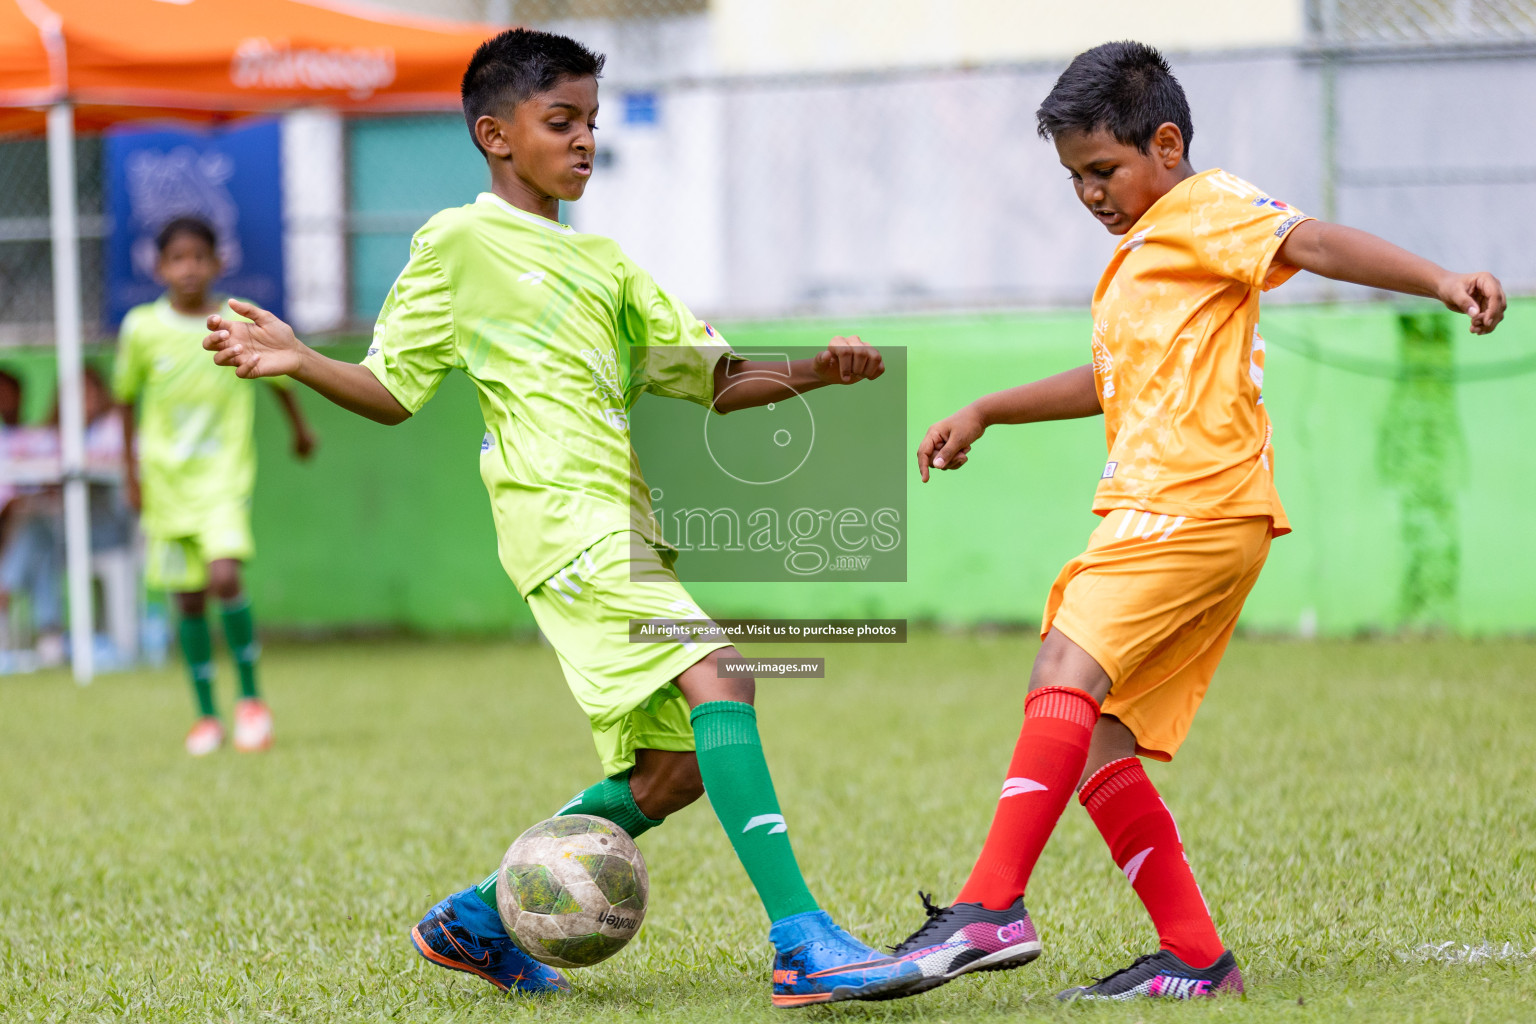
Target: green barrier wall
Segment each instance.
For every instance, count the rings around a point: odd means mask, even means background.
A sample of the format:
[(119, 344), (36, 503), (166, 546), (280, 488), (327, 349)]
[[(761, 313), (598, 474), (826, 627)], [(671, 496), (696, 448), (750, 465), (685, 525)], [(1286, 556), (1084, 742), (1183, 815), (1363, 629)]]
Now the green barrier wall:
[[(1536, 492), (1530, 445), (1536, 434), (1536, 301), (1518, 302), (1497, 334), (1479, 339), (1422, 303), (1406, 319), (1393, 307), (1319, 308), (1277, 307), (1265, 313), (1266, 401), (1276, 428), (1277, 477), (1295, 532), (1277, 542), (1243, 619), (1250, 629), (1341, 635), (1411, 626), (1456, 628), (1474, 634), (1536, 631), (1536, 540), (1531, 529)], [(323, 444), (307, 465), (290, 459), (276, 401), (257, 406), (261, 472), (254, 508), (259, 552), (249, 577), (265, 623), (292, 628), (401, 627), (432, 632), (500, 631), (532, 626), (526, 609), (500, 568), (476, 456), (483, 429), (470, 383), (456, 374), (420, 414), (397, 428), (380, 427), (303, 396)], [(1105, 457), (1102, 421), (1096, 419), (994, 430), (981, 440), (965, 470), (909, 484), (908, 583), (699, 584), (692, 589), (704, 608), (720, 615), (904, 617), (946, 623), (1035, 622), (1059, 565), (1079, 551), (1096, 520), (1087, 509)], [(1089, 318), (1076, 314), (854, 320), (834, 326), (880, 345), (907, 347), (910, 365), (907, 435), (913, 449), (928, 424), (979, 394), (1083, 363)], [(742, 350), (823, 341), (834, 324), (798, 323), (723, 325), (723, 332)], [(332, 348), (342, 358), (360, 358), (361, 345)], [(34, 373), (52, 372), (43, 362), (23, 360)]]

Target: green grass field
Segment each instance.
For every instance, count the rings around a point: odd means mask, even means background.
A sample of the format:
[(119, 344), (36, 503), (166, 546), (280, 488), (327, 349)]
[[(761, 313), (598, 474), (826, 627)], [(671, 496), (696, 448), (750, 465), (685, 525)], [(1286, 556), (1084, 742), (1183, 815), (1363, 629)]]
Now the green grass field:
[[(1536, 1000), (1536, 644), (1449, 642), (1310, 645), (1236, 642), (1178, 763), (1149, 769), (1174, 811), (1221, 932), (1243, 962), (1249, 995), (1210, 1003), (1061, 1007), (1052, 994), (1153, 948), (1143, 912), (1080, 807), (1071, 807), (1035, 875), (1029, 902), (1046, 943), (1045, 957), (1020, 971), (968, 978), (911, 1000), (781, 1012), (769, 1008), (766, 919), (706, 805), (690, 808), (641, 840), (652, 875), (652, 904), (642, 936), (608, 963), (573, 975), (574, 994), (552, 1002), (505, 999), (481, 981), (430, 966), (409, 947), (404, 933), (434, 900), (487, 874), (511, 839), (598, 774), (583, 722), (547, 648), (485, 643), (270, 644), (264, 671), (280, 737), (272, 753), (188, 759), (179, 748), (191, 703), (175, 668), (111, 677), (80, 690), (59, 673), (0, 679), (0, 1021), (683, 1020), (1144, 1021), (1531, 1021)], [(979, 846), (1020, 719), (1023, 682), (1036, 644), (1025, 635), (925, 635), (904, 646), (829, 647), (827, 680), (764, 682), (759, 699), (764, 738), (803, 867), (826, 908), (868, 942), (896, 942), (921, 921), (917, 889), (952, 896)]]

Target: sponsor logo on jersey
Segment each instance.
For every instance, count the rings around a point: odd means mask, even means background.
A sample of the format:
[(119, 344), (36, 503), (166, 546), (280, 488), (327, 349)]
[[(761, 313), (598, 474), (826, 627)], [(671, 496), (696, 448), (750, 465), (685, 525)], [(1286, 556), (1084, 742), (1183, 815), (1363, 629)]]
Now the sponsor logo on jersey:
[(1108, 480), (1114, 477), (1118, 465), (1118, 461), (1108, 461), (1101, 476), (1101, 480)]
[(538, 285), (542, 283), (547, 275), (547, 271), (529, 271), (522, 274), (517, 278), (518, 281), (528, 283), (532, 285)]
[(483, 453), (490, 451), (493, 446), (492, 436), (490, 432), (486, 432), (483, 437), (480, 446), (480, 451)]
[(715, 337), (716, 333), (713, 328), (712, 325), (707, 322), (703, 322), (703, 325), (706, 335), (710, 337)]
[(1278, 211), (1286, 212), (1292, 209), (1289, 205), (1279, 200), (1266, 196), (1262, 196), (1252, 202), (1254, 207), (1270, 207)]
[(1093, 371), (1102, 383), (1102, 398), (1106, 400), (1115, 396), (1115, 387), (1113, 379), (1114, 367), (1114, 359), (1103, 339), (1108, 329), (1108, 321), (1106, 320), (1095, 325), (1092, 341)]

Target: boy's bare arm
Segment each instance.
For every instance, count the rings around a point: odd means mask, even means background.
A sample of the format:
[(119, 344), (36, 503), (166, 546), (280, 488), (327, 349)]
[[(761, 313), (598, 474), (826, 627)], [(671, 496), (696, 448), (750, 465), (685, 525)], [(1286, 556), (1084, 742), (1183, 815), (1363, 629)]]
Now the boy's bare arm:
[(317, 438), (308, 424), (296, 396), (289, 390), (282, 387), (273, 389), (289, 423), (292, 440), (292, 448), (296, 457), (302, 460), (308, 459), (317, 445)]
[(401, 423), (411, 415), (365, 366), (332, 359), (319, 354), (298, 340), (289, 326), (269, 312), (239, 300), (230, 300), (231, 309), (252, 322), (230, 322), (216, 315), (208, 317), (209, 333), (202, 346), (213, 352), (216, 364), (233, 367), (240, 378), (290, 376), (343, 408), (385, 425)]
[(142, 502), (137, 467), (135, 445), (136, 419), (136, 402), (125, 402), (119, 404), (121, 426), (123, 439), (123, 465), (124, 494), (125, 500), (134, 511), (140, 511)]
[(711, 407), (722, 414), (784, 400), (830, 384), (851, 384), (861, 380), (879, 378), (885, 369), (880, 352), (856, 336), (832, 338), (826, 350), (811, 358), (788, 362), (788, 376), (784, 363), (720, 358), (714, 369), (715, 399)]
[(1503, 318), (1507, 302), (1500, 282), (1490, 272), (1454, 273), (1369, 233), (1333, 223), (1306, 220), (1291, 230), (1277, 252), (1275, 260), (1336, 280), (1404, 293), (1436, 298), (1452, 310), (1469, 315), (1473, 334), (1491, 333)]
[(1093, 416), (1102, 413), (1091, 364), (1085, 365), (1041, 380), (984, 396), (930, 427), (916, 453), (922, 482), (928, 482), (930, 467), (941, 470), (961, 468), (967, 461), (970, 447), (990, 425), (1017, 424)]

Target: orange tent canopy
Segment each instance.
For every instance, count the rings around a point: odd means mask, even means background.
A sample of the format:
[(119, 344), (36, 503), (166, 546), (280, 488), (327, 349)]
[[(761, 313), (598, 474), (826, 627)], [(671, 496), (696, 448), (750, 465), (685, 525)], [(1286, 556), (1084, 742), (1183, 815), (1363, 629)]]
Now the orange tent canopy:
[(457, 109), (461, 74), (473, 50), (499, 28), (400, 15), (356, 6), (294, 0), (0, 0), (0, 132), (42, 132), (46, 107), (65, 99), (76, 105), (77, 127), (90, 131), (123, 120), (171, 114), (211, 119), (306, 106), (361, 112)]

